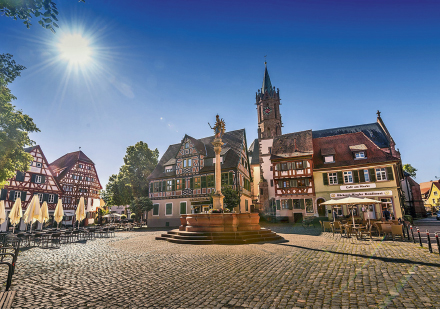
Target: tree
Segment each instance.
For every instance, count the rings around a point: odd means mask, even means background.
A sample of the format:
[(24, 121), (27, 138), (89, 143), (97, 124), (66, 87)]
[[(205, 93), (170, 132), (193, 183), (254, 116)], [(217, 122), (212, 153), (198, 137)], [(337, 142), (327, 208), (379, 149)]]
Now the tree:
[(227, 186), (223, 188), (222, 189), (222, 194), (224, 195), (223, 204), (224, 202), (224, 207), (228, 208), (232, 212), (234, 208), (240, 205), (240, 195), (238, 191), (233, 189), (231, 186)]
[(141, 219), (143, 213), (147, 212), (153, 209), (153, 202), (147, 197), (143, 196), (143, 197), (134, 198), (134, 199), (130, 205), (130, 211), (134, 214), (136, 215), (136, 220), (139, 221), (140, 217)]
[(415, 168), (410, 164), (404, 164), (403, 166), (403, 170), (406, 172), (412, 177), (416, 178), (416, 175), (417, 169)]
[[(43, 28), (48, 29), (55, 33), (55, 28), (59, 28), (58, 24), (56, 23), (57, 19), (58, 11), (56, 5), (56, 3), (50, 0), (0, 0), (0, 13), (3, 13), (5, 16), (13, 18), (15, 20), (21, 19), (28, 29), (32, 25), (30, 21), (32, 17), (40, 17), (40, 20), (38, 22)], [(85, 2), (85, 0), (79, 0), (79, 2)]]
[(158, 163), (159, 152), (157, 149), (153, 150), (149, 149), (148, 144), (141, 141), (132, 146), (128, 146), (126, 154), (124, 158), (124, 164), (121, 168), (119, 174), (120, 177), (125, 178), (131, 188), (131, 192), (133, 197), (137, 198), (148, 195), (148, 183), (147, 179)]
[(109, 205), (117, 205), (117, 206), (130, 204), (132, 200), (131, 188), (126, 178), (125, 180), (120, 174), (116, 175), (114, 174), (109, 177), (109, 180), (106, 186), (105, 193), (103, 196), (104, 201)]
[(11, 102), (17, 98), (11, 92), (7, 85), (15, 80), (26, 67), (17, 64), (12, 59), (12, 55), (8, 54), (0, 54), (0, 187), (4, 186), (6, 180), (14, 176), (17, 170), (22, 171), (27, 171), (33, 158), (30, 154), (24, 151), (24, 146), (30, 146), (36, 143), (29, 138), (29, 132), (40, 132), (34, 123), (32, 118), (20, 111), (15, 109)]

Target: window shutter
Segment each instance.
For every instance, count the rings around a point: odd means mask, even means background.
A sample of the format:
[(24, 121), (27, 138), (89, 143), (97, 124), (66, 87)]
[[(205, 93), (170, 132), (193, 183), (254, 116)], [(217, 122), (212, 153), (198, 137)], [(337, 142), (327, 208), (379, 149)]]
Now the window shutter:
[(276, 200), (276, 209), (278, 210), (282, 209), (280, 207), (280, 200)]
[(387, 179), (390, 180), (394, 180), (393, 170), (392, 167), (386, 167), (387, 173)]
[(305, 186), (308, 187), (309, 187), (310, 183), (310, 179), (308, 178), (306, 178), (305, 181)]
[(201, 188), (206, 188), (207, 186), (206, 179), (208, 178), (205, 176), (201, 176)]
[(323, 183), (324, 185), (328, 185), (328, 174), (326, 173), (321, 174), (323, 175)]
[(287, 204), (288, 204), (288, 208), (289, 210), (293, 210), (293, 204), (292, 199), (288, 199)]
[(35, 180), (36, 174), (32, 174), (31, 178), (31, 182), (34, 183), (35, 183)]
[(186, 203), (182, 202), (180, 204), (180, 214), (186, 214)]
[(369, 169), (370, 179), (371, 182), (376, 182), (376, 179), (375, 170), (376, 169), (373, 168)]
[(280, 164), (279, 163), (275, 165), (275, 170), (278, 171), (280, 170)]
[(229, 177), (229, 185), (234, 185), (233, 179), (234, 175), (233, 173), (228, 173), (229, 175), (228, 179)]
[(26, 191), (22, 191), (21, 196), (21, 201), (24, 202), (26, 201), (26, 197), (27, 193)]
[(14, 197), (15, 195), (15, 191), (13, 190), (11, 190), (9, 196), (9, 201), (15, 201)]
[(342, 184), (344, 183), (343, 179), (343, 175), (341, 171), (337, 172), (337, 174), (338, 184)]
[(184, 178), (180, 181), (182, 181), (182, 189), (183, 191), (186, 187), (186, 179)]
[(304, 160), (303, 163), (303, 168), (306, 169), (308, 165), (308, 161), (306, 160)]
[(162, 192), (166, 192), (166, 181), (164, 181), (166, 180), (162, 181)]
[(299, 202), (300, 200), (300, 207), (301, 209), (305, 209), (304, 199), (300, 199)]
[[(49, 194), (45, 193), (43, 195), (43, 202), (46, 201), (47, 203), (48, 199)], [(85, 199), (86, 201), (86, 198)]]
[(82, 180), (82, 176), (79, 176), (79, 180), (81, 181)]
[(359, 177), (359, 182), (365, 182), (365, 179), (364, 170), (360, 170), (358, 171)]
[(24, 181), (25, 173), (18, 171), (17, 172), (16, 177), (16, 181), (20, 181), (20, 182)]
[(172, 181), (172, 191), (175, 191), (176, 184), (176, 180), (174, 178)]
[(44, 184), (45, 182), (45, 177), (47, 176), (42, 175), (41, 178), (42, 176), (41, 181), (41, 183)]
[(353, 170), (352, 172), (353, 176), (353, 179), (354, 183), (359, 183), (358, 171), (357, 170)]
[(298, 181), (296, 179), (292, 179), (294, 180), (291, 180), (291, 187), (298, 187)]
[(194, 189), (194, 179), (192, 178), (190, 178), (190, 189)]
[(58, 202), (58, 194), (54, 194), (54, 203), (57, 204)]
[(0, 200), (5, 200), (7, 195), (7, 190), (5, 189), (1, 189), (0, 194)]

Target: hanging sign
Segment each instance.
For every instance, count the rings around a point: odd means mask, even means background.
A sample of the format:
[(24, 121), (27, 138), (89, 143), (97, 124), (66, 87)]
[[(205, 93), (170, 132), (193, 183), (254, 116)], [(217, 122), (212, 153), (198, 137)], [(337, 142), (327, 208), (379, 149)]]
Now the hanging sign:
[(365, 189), (376, 188), (376, 184), (374, 183), (370, 184), (362, 184), (348, 185), (344, 185), (340, 186), (340, 190), (352, 190)]
[(390, 196), (392, 195), (392, 191), (371, 191), (367, 192), (351, 192), (343, 193), (345, 192), (331, 193), (330, 196), (332, 198), (342, 198), (350, 196), (363, 197), (385, 196)]

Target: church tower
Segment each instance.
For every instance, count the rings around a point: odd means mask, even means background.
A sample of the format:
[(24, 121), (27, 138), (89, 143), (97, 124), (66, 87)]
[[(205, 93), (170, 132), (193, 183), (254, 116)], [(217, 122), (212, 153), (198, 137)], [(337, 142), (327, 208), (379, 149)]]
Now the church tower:
[(262, 87), (256, 94), (256, 101), (258, 116), (258, 139), (264, 139), (273, 138), (282, 135), (281, 128), (282, 128), (282, 124), (279, 106), (280, 106), (280, 102), (279, 89), (275, 89), (272, 85), (270, 79), (267, 68), (267, 62), (265, 62), (265, 69)]

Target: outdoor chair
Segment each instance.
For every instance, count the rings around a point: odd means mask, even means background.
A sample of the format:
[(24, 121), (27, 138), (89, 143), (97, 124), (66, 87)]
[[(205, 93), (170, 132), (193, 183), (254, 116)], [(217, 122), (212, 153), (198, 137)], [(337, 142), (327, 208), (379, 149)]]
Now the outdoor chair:
[(403, 241), (404, 239), (403, 230), (402, 225), (392, 225), (391, 228), (391, 232), (393, 240), (393, 241), (395, 240), (395, 236), (400, 236)]
[(60, 236), (60, 242), (68, 243), (71, 242), (71, 231), (64, 231)]
[(381, 237), (382, 232), (383, 234), (382, 228), (382, 224), (381, 222), (378, 222), (374, 223), (374, 225), (376, 228), (378, 232), (378, 236)]
[(51, 236), (50, 240), (51, 242), (51, 246), (57, 248), (59, 248), (61, 245), (61, 233), (53, 233)]
[(372, 225), (370, 224), (366, 224), (368, 225), (364, 228), (359, 229), (359, 234), (358, 236), (362, 241), (363, 235), (369, 235), (370, 237), (370, 241), (372, 238)]
[(79, 236), (80, 232), (79, 230), (73, 230), (72, 233), (71, 241), (73, 242), (74, 238), (77, 242), (79, 240)]
[(327, 230), (331, 232), (332, 230), (332, 226), (330, 221), (323, 221), (322, 224), (324, 233)]
[(110, 227), (109, 229), (109, 233), (110, 237), (115, 237), (115, 227)]
[(382, 223), (381, 225), (382, 231), (384, 235), (385, 239), (386, 237), (387, 236), (391, 234), (392, 236), (392, 227), (393, 225), (385, 223)]
[(341, 233), (341, 237), (342, 235), (344, 230), (343, 227), (339, 221), (335, 221), (333, 225), (333, 234), (336, 232), (334, 231), (339, 232)]
[[(344, 224), (343, 227), (344, 230), (347, 237), (347, 238), (351, 237), (351, 234), (353, 234), (353, 230), (351, 225), (349, 224)], [(341, 234), (342, 236), (342, 233)]]
[(34, 246), (39, 246), (41, 242), (42, 237), (42, 233), (36, 233), (31, 236), (32, 238), (32, 239)]

